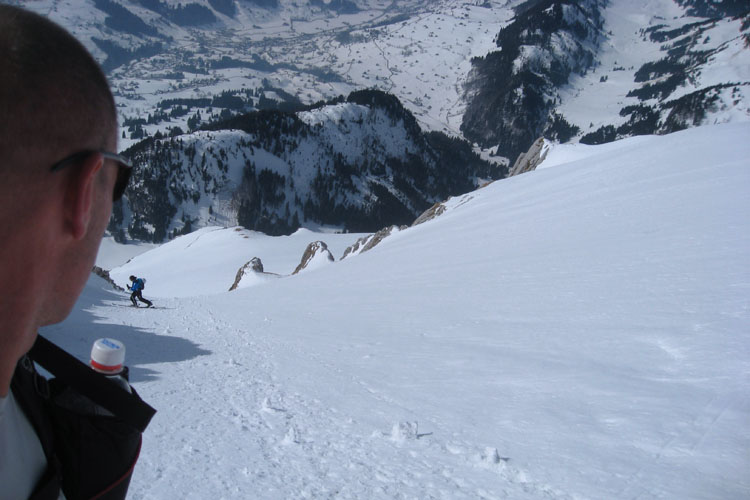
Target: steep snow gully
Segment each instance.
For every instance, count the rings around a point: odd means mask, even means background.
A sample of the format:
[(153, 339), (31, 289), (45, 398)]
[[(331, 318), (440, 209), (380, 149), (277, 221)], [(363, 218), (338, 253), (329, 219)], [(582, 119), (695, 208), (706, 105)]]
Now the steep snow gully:
[[(134, 386), (159, 411), (145, 435), (143, 452), (133, 478), (130, 499), (188, 498), (561, 499), (641, 498), (734, 499), (750, 497), (750, 309), (750, 196), (750, 126), (739, 124), (698, 128), (661, 137), (640, 137), (605, 146), (557, 146), (548, 154), (548, 167), (494, 183), (469, 195), (449, 200), (441, 216), (395, 234), (370, 251), (290, 277), (302, 251), (282, 263), (278, 249), (297, 240), (263, 237), (231, 230), (215, 231), (203, 259), (179, 240), (137, 256), (111, 273), (117, 282), (130, 272), (150, 278), (145, 293), (160, 309), (131, 309), (124, 294), (109, 290), (93, 276), (70, 319), (43, 332), (84, 360), (94, 339), (108, 335), (126, 342)], [(239, 240), (247, 244), (240, 264), (258, 255), (269, 270), (286, 276), (227, 293), (238, 266), (230, 250)], [(326, 234), (310, 234), (309, 241), (328, 239)], [(191, 274), (198, 261), (206, 266)]]

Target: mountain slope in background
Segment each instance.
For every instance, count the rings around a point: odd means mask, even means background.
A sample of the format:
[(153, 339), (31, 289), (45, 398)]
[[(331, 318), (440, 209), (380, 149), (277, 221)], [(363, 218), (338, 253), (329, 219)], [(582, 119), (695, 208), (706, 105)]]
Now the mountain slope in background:
[(501, 2), (453, 0), (388, 2), (384, 0), (320, 1), (273, 0), (232, 2), (220, 0), (183, 2), (161, 0), (40, 0), (26, 5), (66, 25), (90, 47), (109, 70), (126, 130), (123, 145), (127, 147), (146, 136), (184, 132), (214, 120), (253, 109), (292, 108), (334, 98), (362, 88), (376, 88), (395, 95), (426, 129), (464, 135), (512, 161), (538, 137), (596, 143), (636, 134), (667, 132), (700, 124), (748, 119), (747, 90), (750, 80), (748, 3), (737, 0), (717, 2), (702, 0), (542, 0)]
[(750, 110), (747, 103), (750, 90), (750, 8), (746, 3), (669, 0), (601, 1), (534, 0), (517, 7), (516, 16), (496, 37), (497, 50), (475, 59), (466, 85), (468, 105), (461, 125), (464, 135), (486, 147), (496, 146), (499, 153), (513, 160), (541, 136), (562, 142), (574, 139), (589, 144), (598, 144), (629, 136), (670, 132), (708, 123), (717, 123), (750, 120)]
[(302, 226), (330, 226), (357, 232), (372, 232), (391, 224), (411, 224), (417, 216), (436, 202), (474, 189), (482, 183), (505, 176), (505, 168), (480, 159), (467, 143), (438, 132), (424, 133), (414, 118), (395, 97), (376, 91), (361, 91), (350, 94), (347, 99), (295, 114), (275, 110), (236, 116), (213, 126), (213, 130), (167, 138), (143, 141), (125, 152), (137, 166), (132, 184), (122, 204), (115, 205), (109, 230), (121, 240), (127, 237), (156, 242), (209, 225), (241, 226), (274, 235), (290, 234)]
[[(372, 232), (386, 226), (407, 224), (432, 203), (505, 175), (508, 165), (542, 135), (551, 141), (598, 144), (633, 135), (666, 133), (702, 124), (750, 121), (750, 19), (746, 2), (694, 0), (564, 0), (500, 1), (268, 0), (233, 2), (222, 0), (42, 0), (24, 4), (65, 24), (89, 46), (109, 70), (122, 120), (122, 144), (140, 168), (125, 206), (116, 208), (109, 230), (117, 237), (159, 241), (208, 225), (240, 225), (273, 234), (290, 234), (299, 227), (332, 226), (347, 230)], [(369, 93), (395, 113), (389, 117), (350, 97)], [(492, 165), (476, 160), (461, 136), (468, 138)], [(369, 107), (370, 112), (345, 103)]]
[(85, 43), (109, 71), (125, 128), (124, 148), (157, 131), (167, 134), (177, 128), (187, 132), (195, 123), (244, 110), (299, 107), (334, 98), (365, 88), (375, 88), (397, 95), (428, 130), (458, 131), (461, 111), (459, 78), (470, 70), (470, 58), (490, 49), (495, 28), (513, 14), (504, 2), (440, 0), (352, 0), (281, 0), (226, 2), (221, 0), (180, 2), (169, 0), (41, 0), (25, 5), (65, 25)]
[(472, 61), (473, 68), (466, 85), (468, 104), (462, 123), (462, 131), (470, 139), (488, 147), (498, 144), (500, 154), (513, 159), (525, 151), (537, 137), (544, 135), (565, 142), (577, 133), (576, 128), (554, 113), (558, 87), (567, 84), (572, 74), (582, 74), (596, 63), (599, 47), (603, 39), (602, 31), (604, 23), (602, 12), (605, 2), (601, 0), (581, 1), (540, 1), (527, 2), (518, 8), (515, 19), (499, 33), (496, 42), (499, 50)]
[[(449, 200), (441, 216), (390, 236), (372, 250), (298, 275), (269, 280), (234, 292), (225, 292), (239, 261), (262, 258), (268, 270), (287, 274), (299, 261), (302, 246), (287, 254), (278, 250), (290, 239), (248, 235), (245, 260), (201, 259), (205, 266), (189, 281), (197, 256), (244, 233), (231, 230), (210, 231), (191, 245), (189, 236), (142, 255), (112, 273), (122, 285), (129, 271), (149, 278), (145, 293), (161, 310), (127, 308), (127, 296), (105, 292), (93, 281), (68, 322), (43, 331), (84, 360), (95, 337), (110, 336), (126, 341), (132, 379), (140, 394), (159, 410), (145, 436), (143, 450), (131, 486), (132, 498), (411, 498), (745, 498), (750, 492), (748, 477), (750, 438), (750, 349), (748, 300), (750, 233), (747, 188), (750, 184), (748, 124), (696, 128), (660, 137), (639, 137), (600, 146), (570, 145), (554, 147), (540, 168)], [(329, 239), (325, 234), (301, 234), (311, 241)]]

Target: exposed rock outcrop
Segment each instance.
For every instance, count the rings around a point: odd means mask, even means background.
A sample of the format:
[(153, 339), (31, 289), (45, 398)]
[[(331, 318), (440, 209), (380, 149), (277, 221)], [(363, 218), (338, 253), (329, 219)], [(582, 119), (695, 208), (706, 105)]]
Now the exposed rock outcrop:
[(119, 291), (125, 291), (125, 289), (116, 284), (111, 278), (108, 271), (98, 266), (94, 266), (91, 272), (102, 278), (106, 281), (115, 289)]
[(437, 202), (433, 206), (424, 212), (413, 222), (412, 227), (433, 219), (439, 216), (446, 211), (446, 205), (442, 202)]
[(546, 158), (549, 148), (544, 146), (546, 145), (544, 138), (539, 138), (534, 142), (526, 153), (520, 154), (513, 166), (509, 172), (509, 177), (535, 170), (538, 165)]
[(297, 274), (306, 269), (314, 267), (317, 267), (322, 264), (327, 264), (335, 261), (335, 259), (328, 248), (326, 243), (322, 241), (316, 241), (309, 244), (303, 255), (300, 263), (292, 274)]
[(370, 234), (363, 237), (359, 238), (356, 242), (345, 249), (344, 253), (341, 258), (342, 260), (349, 256), (358, 254), (362, 252), (364, 247), (374, 236), (374, 234)]
[(342, 260), (347, 257), (365, 252), (373, 248), (389, 236), (407, 228), (407, 226), (399, 226), (393, 225), (382, 229), (376, 233), (358, 239), (354, 244), (347, 248), (341, 258)]
[(239, 288), (240, 284), (244, 277), (251, 273), (264, 274), (264, 268), (261, 259), (257, 257), (254, 257), (239, 269), (236, 275), (235, 280), (229, 291), (233, 291)]

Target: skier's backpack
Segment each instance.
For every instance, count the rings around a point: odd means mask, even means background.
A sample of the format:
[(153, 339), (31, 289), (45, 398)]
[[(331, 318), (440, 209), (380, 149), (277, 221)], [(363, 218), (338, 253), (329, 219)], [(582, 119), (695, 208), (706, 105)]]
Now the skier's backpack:
[[(89, 499), (112, 500), (125, 499), (131, 476), (140, 451), (141, 436), (155, 411), (134, 392), (130, 393), (39, 335), (30, 352), (20, 360), (11, 384), (14, 395), (27, 416), (40, 440), (48, 463), (47, 470), (30, 498), (34, 500), (56, 500), (61, 489), (67, 500)], [(56, 376), (50, 381), (35, 371), (34, 361)]]

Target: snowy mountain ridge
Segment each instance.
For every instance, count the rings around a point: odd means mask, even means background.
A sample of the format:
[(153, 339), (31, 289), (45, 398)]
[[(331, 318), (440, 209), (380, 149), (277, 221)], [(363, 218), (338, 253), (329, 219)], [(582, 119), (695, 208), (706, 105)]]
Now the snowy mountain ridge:
[(373, 232), (393, 223), (408, 224), (435, 202), (473, 189), (485, 180), (499, 178), (505, 174), (503, 167), (480, 159), (466, 143), (437, 132), (424, 133), (410, 113), (404, 109), (395, 97), (377, 91), (361, 91), (350, 94), (347, 99), (297, 114), (268, 111), (237, 116), (214, 126), (216, 131), (203, 131), (171, 137), (149, 139), (133, 146), (126, 152), (136, 166), (133, 183), (122, 204), (116, 204), (109, 230), (123, 241), (126, 237), (158, 242), (208, 225), (241, 226), (275, 235), (292, 233), (300, 227), (329, 226), (356, 232)]

